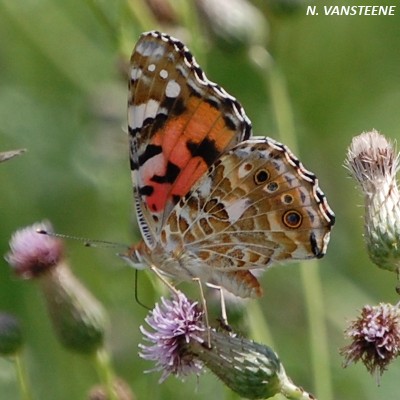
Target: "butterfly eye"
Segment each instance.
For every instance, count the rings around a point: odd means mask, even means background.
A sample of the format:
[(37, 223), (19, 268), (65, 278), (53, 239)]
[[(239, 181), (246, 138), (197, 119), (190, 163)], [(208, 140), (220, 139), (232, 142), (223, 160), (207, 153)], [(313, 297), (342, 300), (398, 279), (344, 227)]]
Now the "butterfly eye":
[(282, 219), (284, 224), (289, 228), (293, 229), (297, 228), (301, 225), (302, 221), (302, 216), (299, 212), (291, 210), (286, 212), (285, 213)]
[(254, 176), (254, 180), (256, 184), (260, 184), (264, 183), (269, 179), (270, 175), (268, 171), (264, 169), (257, 171), (255, 175)]

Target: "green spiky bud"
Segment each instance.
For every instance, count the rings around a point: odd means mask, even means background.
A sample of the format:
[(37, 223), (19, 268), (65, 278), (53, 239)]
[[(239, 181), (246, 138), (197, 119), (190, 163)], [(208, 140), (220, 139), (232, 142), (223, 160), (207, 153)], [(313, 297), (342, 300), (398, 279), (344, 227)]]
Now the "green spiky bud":
[(190, 350), (194, 352), (199, 359), (232, 390), (241, 396), (250, 399), (264, 399), (272, 397), (279, 393), (290, 399), (310, 400), (315, 398), (310, 394), (293, 384), (287, 376), (283, 366), (280, 361), (277, 354), (269, 347), (244, 338), (237, 337), (225, 332), (210, 331), (211, 338), (210, 339), (211, 347), (208, 347), (206, 340), (202, 345), (198, 342), (191, 342)]

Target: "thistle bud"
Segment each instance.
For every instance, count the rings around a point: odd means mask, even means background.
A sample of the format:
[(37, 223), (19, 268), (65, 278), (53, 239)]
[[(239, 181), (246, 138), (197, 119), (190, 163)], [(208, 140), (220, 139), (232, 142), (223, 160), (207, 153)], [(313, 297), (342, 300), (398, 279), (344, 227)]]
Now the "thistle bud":
[(293, 384), (287, 376), (283, 367), (276, 353), (268, 347), (243, 338), (239, 338), (225, 331), (217, 332), (205, 326), (204, 321), (204, 313), (199, 309), (198, 304), (187, 299), (182, 292), (178, 292), (174, 300), (162, 299), (162, 303), (152, 310), (146, 320), (152, 331), (141, 328), (146, 340), (150, 345), (140, 345), (140, 354), (142, 358), (156, 362), (156, 367), (150, 371), (163, 371), (160, 383), (172, 374), (181, 378), (193, 373), (200, 375), (205, 365), (230, 388), (241, 396), (251, 399), (265, 399), (280, 393), (289, 399), (310, 400), (315, 398), (307, 392)]
[(61, 240), (51, 236), (38, 233), (38, 231), (52, 232), (52, 227), (47, 221), (17, 231), (12, 237), (10, 244), (11, 251), (6, 255), (6, 259), (13, 268), (17, 275), (23, 278), (37, 280), (43, 292), (50, 317), (59, 340), (66, 348), (82, 353), (92, 353), (102, 346), (105, 332), (105, 314), (101, 305), (78, 280), (71, 271), (64, 255), (64, 246)]
[(216, 375), (232, 390), (241, 396), (250, 399), (264, 399), (272, 397), (277, 394), (281, 394), (290, 399), (310, 400), (315, 398), (310, 394), (293, 384), (287, 376), (283, 366), (280, 361), (278, 355), (269, 347), (244, 338), (237, 337), (226, 332), (218, 332), (211, 330), (211, 347), (202, 345), (198, 342), (191, 342), (190, 350)]
[(15, 355), (19, 351), (23, 344), (23, 337), (21, 328), (18, 319), (12, 315), (7, 313), (0, 313), (0, 356), (6, 356)]
[(392, 143), (376, 131), (374, 130), (354, 137), (349, 148), (345, 165), (359, 184), (364, 195), (365, 213), (365, 238), (369, 255), (372, 261), (380, 268), (398, 273), (400, 266), (400, 197), (396, 179), (396, 175), (399, 165), (399, 158)]
[(259, 10), (246, 0), (231, 0), (228, 2), (224, 0), (197, 0), (196, 4), (203, 19), (216, 39), (226, 47), (236, 48), (247, 47), (250, 45), (264, 43), (267, 36), (268, 27), (265, 19)]

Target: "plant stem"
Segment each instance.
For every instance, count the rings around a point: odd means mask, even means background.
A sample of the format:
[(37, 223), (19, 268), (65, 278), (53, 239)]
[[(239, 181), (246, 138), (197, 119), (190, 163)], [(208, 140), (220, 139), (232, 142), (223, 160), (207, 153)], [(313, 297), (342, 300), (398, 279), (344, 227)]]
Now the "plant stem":
[(109, 356), (107, 352), (104, 348), (100, 348), (95, 354), (95, 362), (97, 371), (100, 379), (105, 388), (107, 395), (107, 400), (118, 400), (114, 388), (114, 372), (110, 360)]
[(26, 373), (25, 367), (24, 367), (22, 358), (20, 354), (16, 354), (14, 358), (15, 367), (16, 369), (17, 379), (19, 383), (21, 394), (21, 399), (24, 400), (32, 400), (31, 388), (30, 387)]
[(317, 400), (314, 396), (305, 391), (301, 388), (292, 383), (287, 377), (281, 377), (282, 381), (281, 392), (288, 400)]

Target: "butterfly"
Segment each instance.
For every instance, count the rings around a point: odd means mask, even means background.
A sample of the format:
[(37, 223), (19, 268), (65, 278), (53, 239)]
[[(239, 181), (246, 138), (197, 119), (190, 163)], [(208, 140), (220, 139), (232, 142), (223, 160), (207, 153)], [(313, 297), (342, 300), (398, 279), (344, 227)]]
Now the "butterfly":
[(132, 263), (142, 266), (150, 266), (163, 274), (179, 280), (198, 280), (220, 286), (240, 297), (255, 297), (262, 295), (262, 289), (252, 270), (264, 269), (272, 264), (292, 260), (320, 258), (325, 254), (335, 216), (318, 184), (316, 176), (305, 168), (286, 146), (268, 137), (253, 137), (251, 123), (239, 102), (221, 87), (208, 79), (186, 46), (179, 40), (163, 33), (153, 31), (142, 34), (134, 49), (130, 62), (128, 109), (128, 130), (130, 146), (130, 161), (137, 218), (143, 240), (129, 250), (129, 257)]

